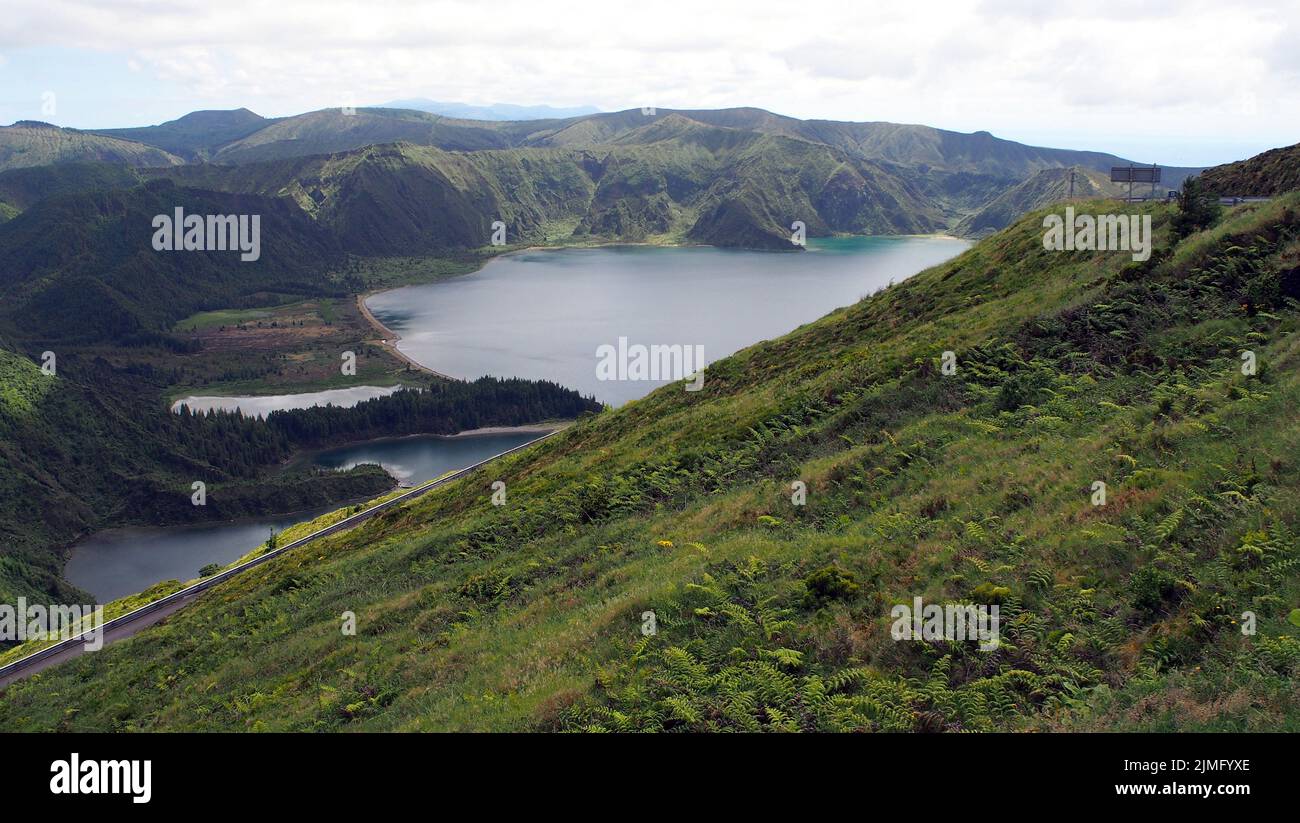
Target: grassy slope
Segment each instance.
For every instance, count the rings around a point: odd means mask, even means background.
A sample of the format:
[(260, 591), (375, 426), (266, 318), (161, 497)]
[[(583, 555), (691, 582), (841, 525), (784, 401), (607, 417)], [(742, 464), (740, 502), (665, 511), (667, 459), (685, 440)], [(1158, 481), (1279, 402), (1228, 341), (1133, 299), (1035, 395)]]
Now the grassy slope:
[[(1233, 211), (1222, 224), (1141, 266), (1125, 256), (1044, 252), (1040, 213), (901, 285), (711, 366), (702, 393), (674, 386), (582, 424), (502, 466), (240, 577), (157, 628), (9, 688), (0, 701), (0, 726), (10, 729), (275, 729), (772, 728), (776, 729), (1209, 728), (1295, 729), (1300, 642), (1285, 617), (1298, 602), (1300, 398), (1294, 281), (1300, 197)], [(1001, 601), (1005, 644), (991, 655), (961, 643), (893, 643), (888, 608), (918, 594), (930, 601)], [(1237, 356), (1246, 347), (1258, 352), (1260, 374), (1243, 378)], [(498, 477), (509, 484), (508, 506), (490, 506), (488, 485)], [(1259, 635), (1244, 638), (1235, 622), (1246, 609), (1259, 615)], [(936, 363), (943, 350), (958, 352), (959, 374), (944, 378)], [(1167, 244), (1168, 206), (1152, 205), (1161, 244)], [(356, 611), (359, 635), (341, 636), (339, 614)], [(808, 505), (789, 504), (793, 479), (808, 483)], [(1089, 505), (1090, 485), (1109, 483), (1108, 505)], [(644, 610), (658, 613), (658, 635), (640, 635)]]
[(1300, 189), (1300, 144), (1271, 150), (1245, 160), (1209, 169), (1201, 176), (1207, 191), (1223, 196), (1273, 196)]
[(183, 162), (180, 158), (160, 149), (141, 143), (70, 129), (64, 129), (41, 123), (22, 122), (0, 128), (0, 171), (65, 162), (108, 162), (140, 167), (177, 165)]
[(1071, 174), (1074, 174), (1073, 197), (1080, 199), (1091, 199), (1124, 196), (1126, 188), (1110, 182), (1108, 176), (1100, 172), (1082, 167), (1043, 169), (1026, 180), (1002, 193), (978, 211), (962, 220), (954, 230), (960, 235), (979, 236), (1005, 228), (1021, 215), (1071, 198)]

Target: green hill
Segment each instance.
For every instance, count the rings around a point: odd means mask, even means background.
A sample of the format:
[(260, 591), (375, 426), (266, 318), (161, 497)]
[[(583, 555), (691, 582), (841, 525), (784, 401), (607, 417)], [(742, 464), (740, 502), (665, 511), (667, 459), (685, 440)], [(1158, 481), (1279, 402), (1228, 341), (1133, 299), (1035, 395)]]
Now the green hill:
[[(473, 121), (402, 109), (362, 108), (350, 113), (334, 108), (268, 121), (246, 110), (197, 112), (158, 126), (85, 133), (53, 129), (63, 140), (111, 140), (143, 150), (148, 144), (196, 162), (147, 171), (198, 188), (286, 197), (341, 236), (348, 251), (366, 255), (407, 255), (483, 246), (495, 220), (505, 221), (511, 242), (680, 241), (789, 250), (790, 223), (803, 221), (809, 233), (987, 233), (1043, 202), (1043, 173), (1071, 167), (1093, 176), (1129, 162), (1109, 154), (1027, 146), (980, 132), (965, 134), (916, 125), (800, 120), (757, 109), (623, 111), (549, 120)], [(0, 186), (0, 221), (30, 206), (31, 199), (6, 199)], [(1167, 168), (1167, 183), (1175, 187), (1192, 169)], [(92, 176), (81, 190), (100, 187)]]
[(956, 228), (958, 234), (973, 236), (983, 235), (1005, 228), (1021, 215), (1074, 197), (1081, 200), (1124, 197), (1127, 189), (1120, 184), (1110, 182), (1108, 174), (1082, 167), (1043, 169), (1023, 182), (1005, 191), (978, 211), (962, 220)]
[(133, 187), (145, 181), (137, 168), (121, 164), (86, 162), (67, 162), (63, 163), (18, 168), (0, 172), (0, 211), (7, 209), (10, 218), (45, 199), (91, 191)]
[[(1228, 211), (1217, 225), (1171, 246), (1169, 204), (1142, 205), (1155, 220), (1158, 252), (1142, 264), (1125, 254), (1055, 253), (1042, 248), (1042, 213), (1034, 213), (955, 259), (795, 331), (710, 365), (702, 392), (671, 385), (412, 504), (246, 573), (144, 633), (9, 687), (0, 698), (0, 727), (11, 730), (275, 729), (914, 730), (1062, 729), (1299, 730), (1300, 639), (1286, 616), (1300, 600), (1300, 369), (1299, 194)], [(968, 641), (893, 641), (891, 607), (913, 601), (998, 605), (1002, 644), (989, 652)], [(507, 482), (508, 505), (491, 505), (489, 484)], [(356, 612), (357, 636), (340, 634), (342, 612)], [(1242, 351), (1254, 352), (1259, 371), (1243, 375)], [(792, 504), (794, 482), (806, 484), (806, 506)], [(956, 373), (945, 375), (943, 351), (955, 352)], [(1096, 506), (1096, 481), (1107, 484), (1107, 500)]]
[(457, 152), (408, 144), (373, 146), (331, 155), (245, 164), (238, 166), (187, 166), (165, 174), (183, 185), (284, 197), (292, 200), (340, 239), (344, 250), (362, 255), (417, 254), (486, 246), (495, 220), (506, 223), (508, 242), (641, 241), (652, 237), (725, 246), (790, 249), (790, 223), (802, 219), (813, 237), (833, 232), (920, 233), (941, 229), (943, 217), (916, 187), (892, 171), (819, 144), (787, 138), (701, 127), (663, 128), (661, 123), (652, 134), (627, 133), (635, 139), (590, 149), (511, 149)]
[(106, 162), (138, 167), (179, 165), (182, 159), (153, 146), (94, 133), (62, 128), (34, 121), (21, 121), (12, 125), (0, 127), (0, 171), (11, 169), (69, 162)]
[[(275, 294), (346, 293), (342, 285), (329, 282), (328, 273), (342, 259), (333, 239), (298, 209), (284, 199), (183, 189), (164, 179), (131, 189), (104, 190), (45, 199), (0, 227), (0, 244), (6, 264), (0, 272), (0, 286), (7, 296), (0, 310), (0, 324), (15, 336), (36, 341), (87, 342), (101, 340), (123, 342), (136, 335), (157, 335), (180, 319), (198, 311), (266, 302)], [(262, 244), (259, 260), (243, 262), (238, 251), (164, 252), (152, 248), (155, 215), (172, 215), (177, 207), (192, 215), (260, 215)]]
[(472, 150), (509, 147), (513, 142), (502, 133), (503, 129), (496, 122), (460, 121), (419, 111), (362, 108), (349, 115), (337, 107), (281, 119), (241, 139), (224, 146), (213, 155), (213, 161), (221, 163), (237, 163), (335, 153), (377, 144), (407, 142), (450, 150)]
[(221, 146), (245, 137), (270, 125), (276, 121), (264, 118), (246, 109), (214, 110), (193, 112), (175, 120), (147, 127), (95, 130), (95, 133), (151, 145), (191, 161), (208, 159)]
[(1275, 196), (1283, 193), (1300, 189), (1300, 144), (1288, 147), (1274, 149), (1240, 162), (1228, 164), (1210, 169), (1203, 173), (1202, 178), (1207, 190), (1221, 196), (1236, 197), (1250, 196), (1261, 197)]

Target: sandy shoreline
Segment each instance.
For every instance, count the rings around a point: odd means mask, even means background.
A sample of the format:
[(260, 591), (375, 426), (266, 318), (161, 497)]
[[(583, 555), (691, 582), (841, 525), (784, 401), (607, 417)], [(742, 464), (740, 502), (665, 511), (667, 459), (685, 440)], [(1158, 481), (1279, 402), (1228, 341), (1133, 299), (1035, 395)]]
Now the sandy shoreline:
[(399, 350), (396, 344), (401, 340), (401, 336), (381, 323), (370, 311), (365, 304), (366, 297), (391, 289), (383, 289), (356, 295), (356, 304), (359, 311), (366, 320), (381, 337), (376, 341), (398, 359), (416, 370), (448, 380), (456, 380), (460, 379), (433, 370), (417, 362)]
[(452, 435), (439, 435), (448, 439), (496, 434), (535, 434), (542, 435), (567, 428), (575, 422), (570, 420), (546, 424), (529, 424), (518, 426), (501, 426), (483, 427), (475, 429), (462, 431)]

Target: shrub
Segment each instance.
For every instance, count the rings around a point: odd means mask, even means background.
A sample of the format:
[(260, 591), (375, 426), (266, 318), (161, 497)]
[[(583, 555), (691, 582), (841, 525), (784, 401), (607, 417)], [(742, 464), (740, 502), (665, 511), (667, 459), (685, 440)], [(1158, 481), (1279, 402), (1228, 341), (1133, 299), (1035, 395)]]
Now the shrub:
[(808, 608), (820, 608), (830, 601), (851, 599), (858, 591), (860, 587), (851, 572), (840, 569), (833, 565), (828, 565), (814, 572), (805, 578), (804, 582), (807, 589), (804, 598), (804, 605)]
[(972, 599), (977, 603), (988, 605), (994, 605), (1003, 603), (1011, 594), (1010, 588), (996, 585), (989, 583), (983, 583), (976, 587), (972, 592)]
[(1132, 575), (1129, 585), (1133, 608), (1151, 614), (1158, 612), (1166, 602), (1173, 599), (1178, 591), (1177, 580), (1173, 574), (1156, 566), (1144, 566)]

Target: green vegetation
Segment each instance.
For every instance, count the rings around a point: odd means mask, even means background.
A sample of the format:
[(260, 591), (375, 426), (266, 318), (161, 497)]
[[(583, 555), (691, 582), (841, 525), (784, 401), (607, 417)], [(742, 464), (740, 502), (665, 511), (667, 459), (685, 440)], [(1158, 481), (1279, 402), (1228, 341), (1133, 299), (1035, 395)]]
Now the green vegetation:
[(976, 212), (964, 218), (957, 226), (956, 233), (961, 235), (980, 236), (1002, 229), (1023, 214), (1074, 198), (1085, 200), (1112, 197), (1123, 197), (1126, 193), (1126, 187), (1110, 182), (1108, 175), (1102, 171), (1081, 166), (1066, 168), (1053, 168), (1041, 170), (1022, 182), (1003, 192)]
[[(245, 729), (890, 730), (1088, 729), (1299, 730), (1300, 639), (1288, 617), (1300, 602), (1300, 342), (1300, 194), (1229, 211), (1208, 229), (1175, 242), (1173, 206), (1152, 203), (1158, 251), (1144, 264), (1123, 255), (1045, 251), (1039, 212), (949, 262), (777, 339), (711, 365), (701, 393), (668, 386), (411, 503), (247, 572), (145, 633), (9, 686), (0, 698), (0, 727), (15, 730)], [(891, 640), (889, 608), (917, 596), (934, 603), (998, 603), (1004, 642), (991, 652), (972, 642)], [(492, 506), (489, 485), (500, 478), (510, 489), (506, 506)], [(341, 612), (356, 612), (358, 635), (340, 635)], [(791, 505), (792, 481), (807, 483), (807, 505)], [(956, 352), (957, 374), (942, 373), (942, 352)], [(1091, 504), (1097, 480), (1108, 484), (1105, 505)], [(1244, 351), (1255, 353), (1257, 372), (1242, 373)], [(1240, 631), (1247, 611), (1257, 633)]]
[(598, 411), (602, 407), (592, 398), (583, 398), (576, 392), (551, 382), (486, 376), (473, 381), (436, 381), (421, 390), (405, 390), (361, 402), (348, 409), (331, 406), (271, 412), (265, 424), (294, 447), (317, 446), (333, 443), (417, 434), (450, 434), (484, 427), (515, 426), (549, 420), (571, 419)]
[(159, 125), (146, 127), (96, 130), (96, 133), (155, 146), (188, 160), (206, 160), (221, 145), (244, 138), (274, 122), (243, 108), (234, 110), (197, 111)]
[(1182, 238), (1209, 227), (1219, 218), (1220, 207), (1213, 194), (1206, 190), (1201, 180), (1197, 178), (1189, 178), (1184, 181), (1176, 199), (1178, 211), (1173, 221), (1173, 233), (1176, 238)]
[[(249, 111), (197, 112), (161, 126), (87, 133), (80, 139), (127, 137), (204, 163), (154, 162), (85, 174), (83, 183), (50, 168), (13, 182), (19, 196), (8, 197), (5, 175), (0, 174), (0, 200), (19, 210), (31, 207), (36, 178), (48, 179), (52, 193), (100, 190), (116, 176), (119, 189), (138, 179), (166, 178), (193, 189), (258, 195), (291, 203), (338, 239), (343, 252), (369, 257), (468, 254), (487, 246), (494, 220), (506, 222), (509, 245), (604, 242), (681, 242), (787, 250), (791, 222), (803, 221), (809, 234), (962, 232), (978, 235), (1002, 228), (1021, 213), (1063, 195), (1060, 174), (1038, 175), (1076, 167), (1083, 197), (1112, 191), (1100, 174), (1127, 161), (1109, 154), (1029, 147), (983, 133), (963, 134), (913, 125), (798, 120), (755, 109), (603, 113), (559, 120), (474, 122), (409, 110), (360, 109), (352, 116), (328, 109), (276, 120), (264, 120)], [(1166, 168), (1166, 185), (1177, 185), (1192, 169)]]
[[(351, 410), (332, 407), (272, 413), (267, 421), (233, 413), (171, 414), (160, 401), (168, 376), (143, 370), (136, 361), (120, 366), (76, 348), (59, 351), (58, 377), (44, 375), (34, 362), (0, 348), (0, 548), (0, 601), (19, 596), (85, 598), (60, 579), (62, 549), (80, 535), (110, 525), (179, 523), (305, 510), (333, 502), (373, 496), (392, 487), (394, 480), (377, 466), (360, 466), (345, 473), (300, 468), (286, 472), (281, 466), (301, 449), (376, 437), (418, 433), (450, 434), (484, 426), (501, 426), (571, 418), (598, 408), (594, 401), (550, 383), (489, 378), (471, 382), (432, 380), (420, 391), (406, 391), (364, 402)], [(194, 480), (208, 484), (207, 506), (195, 507), (190, 500)]]
[[(330, 273), (344, 260), (331, 237), (294, 206), (278, 199), (180, 189), (166, 180), (131, 189), (88, 192), (43, 200), (0, 227), (0, 243), (8, 263), (0, 278), (7, 297), (0, 309), (0, 326), (14, 337), (73, 345), (109, 341), (121, 345), (167, 345), (183, 350), (167, 331), (178, 321), (200, 311), (262, 307), (297, 296), (346, 295), (355, 290), (344, 278), (334, 279)], [(192, 214), (260, 214), (263, 243), (259, 261), (245, 262), (233, 251), (166, 253), (152, 249), (153, 216), (172, 213), (177, 206)]]
[(71, 129), (66, 129), (35, 121), (20, 121), (9, 126), (0, 126), (0, 171), (67, 162), (103, 162), (120, 163), (130, 166), (164, 166), (183, 163), (181, 159), (163, 151), (145, 144)]
[(237, 326), (241, 324), (262, 320), (271, 316), (271, 311), (264, 309), (219, 309), (219, 310), (199, 312), (176, 323), (176, 330), (198, 331), (227, 326)]
[(1248, 159), (1207, 170), (1201, 177), (1207, 191), (1219, 196), (1236, 197), (1252, 196), (1261, 197), (1275, 196), (1300, 189), (1300, 144), (1268, 151)]

